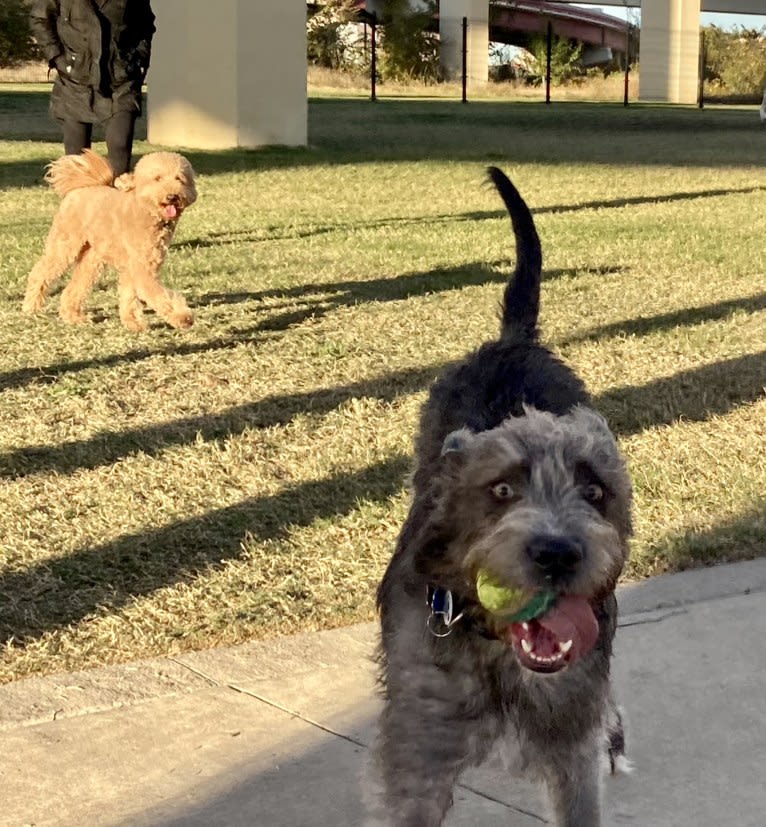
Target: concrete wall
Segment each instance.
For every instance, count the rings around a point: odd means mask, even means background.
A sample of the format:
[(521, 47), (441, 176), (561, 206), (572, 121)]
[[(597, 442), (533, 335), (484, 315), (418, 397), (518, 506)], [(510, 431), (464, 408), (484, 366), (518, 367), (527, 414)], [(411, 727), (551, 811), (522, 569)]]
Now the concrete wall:
[(440, 35), (441, 39), (440, 54), (442, 67), (446, 77), (452, 80), (460, 80), (462, 71), (462, 17), (468, 17), (467, 64), (467, 84), (469, 88), (484, 85), (488, 82), (489, 51), (489, 0), (440, 0)]
[(641, 9), (640, 76), (640, 100), (645, 101), (658, 101), (674, 103), (693, 104), (698, 100), (699, 82), (700, 10), (700, 0), (643, 0)]
[(306, 59), (306, 0), (153, 0), (152, 6), (157, 19), (148, 84), (148, 138), (150, 142), (164, 145), (212, 149), (261, 146), (270, 144), (305, 145), (307, 140)]

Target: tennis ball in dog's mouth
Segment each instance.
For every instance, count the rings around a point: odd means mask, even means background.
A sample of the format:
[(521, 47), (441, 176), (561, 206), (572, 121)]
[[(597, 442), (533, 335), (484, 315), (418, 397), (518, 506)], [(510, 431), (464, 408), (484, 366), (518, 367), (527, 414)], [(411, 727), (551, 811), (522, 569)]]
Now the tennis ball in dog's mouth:
[(533, 595), (520, 588), (515, 588), (502, 584), (495, 576), (485, 569), (480, 569), (477, 575), (476, 582), (479, 601), (484, 608), (493, 613), (504, 613), (517, 611), (525, 605)]
[(485, 609), (495, 615), (499, 615), (510, 622), (521, 622), (530, 620), (543, 614), (555, 603), (557, 595), (553, 592), (547, 591), (537, 592), (521, 588), (508, 586), (499, 581), (492, 573), (485, 569), (480, 569), (477, 575), (476, 584), (479, 601)]

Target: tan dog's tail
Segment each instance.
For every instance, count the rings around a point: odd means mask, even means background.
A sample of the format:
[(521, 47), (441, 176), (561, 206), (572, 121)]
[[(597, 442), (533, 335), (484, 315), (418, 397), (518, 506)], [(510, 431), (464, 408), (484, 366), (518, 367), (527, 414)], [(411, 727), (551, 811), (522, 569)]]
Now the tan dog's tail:
[(89, 149), (84, 149), (81, 155), (66, 155), (54, 161), (48, 165), (44, 179), (56, 192), (59, 196), (63, 197), (75, 189), (98, 186), (112, 186), (114, 181), (114, 173), (109, 163), (106, 159)]

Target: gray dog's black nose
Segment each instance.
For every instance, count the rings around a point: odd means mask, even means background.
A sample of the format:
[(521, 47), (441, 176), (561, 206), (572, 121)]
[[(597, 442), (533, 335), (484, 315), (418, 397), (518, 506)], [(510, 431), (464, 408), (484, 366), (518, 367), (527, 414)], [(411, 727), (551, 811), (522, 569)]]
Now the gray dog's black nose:
[(543, 572), (547, 576), (557, 576), (572, 573), (584, 558), (584, 548), (578, 541), (564, 537), (543, 535), (534, 537), (527, 546), (527, 553), (529, 557)]

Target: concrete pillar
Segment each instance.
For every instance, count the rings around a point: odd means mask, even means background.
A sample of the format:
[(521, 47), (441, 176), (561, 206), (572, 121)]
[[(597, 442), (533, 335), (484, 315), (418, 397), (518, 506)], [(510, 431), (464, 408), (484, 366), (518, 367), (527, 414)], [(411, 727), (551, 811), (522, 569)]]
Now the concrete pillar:
[(439, 23), (441, 64), (446, 78), (450, 80), (460, 80), (462, 71), (462, 19), (467, 16), (468, 22), (467, 45), (467, 84), (469, 88), (485, 85), (488, 81), (489, 51), (489, 0), (440, 0)]
[(642, 0), (641, 9), (640, 64), (640, 100), (692, 104), (698, 100), (699, 68), (700, 19), (701, 0)]
[(270, 145), (305, 145), (307, 141), (306, 56), (306, 0), (152, 0), (157, 29), (153, 43), (151, 65), (147, 81), (148, 99), (148, 138), (151, 143), (192, 148), (213, 149)]

